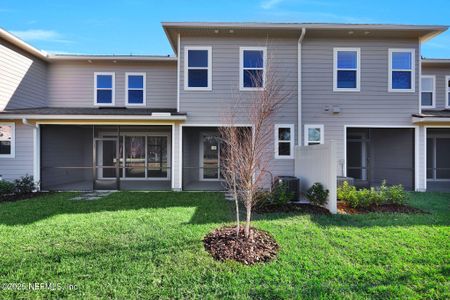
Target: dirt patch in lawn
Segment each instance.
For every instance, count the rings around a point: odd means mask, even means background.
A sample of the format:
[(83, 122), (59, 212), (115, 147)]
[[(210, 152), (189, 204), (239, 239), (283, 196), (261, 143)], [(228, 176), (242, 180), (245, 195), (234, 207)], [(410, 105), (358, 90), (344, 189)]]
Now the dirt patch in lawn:
[(225, 227), (217, 229), (205, 236), (204, 240), (204, 247), (215, 259), (220, 261), (233, 260), (249, 265), (262, 262), (267, 262), (275, 258), (279, 249), (279, 246), (271, 235), (264, 231), (253, 228), (251, 230), (250, 238), (246, 239), (244, 236), (244, 231), (242, 227), (238, 237), (236, 233), (236, 227)]
[(361, 214), (377, 212), (382, 213), (401, 213), (414, 214), (427, 213), (422, 210), (407, 205), (393, 204), (372, 205), (366, 208), (353, 208), (349, 206), (344, 201), (340, 201), (337, 203), (338, 213), (343, 214)]
[[(45, 193), (38, 192), (34, 192), (32, 193), (18, 194), (14, 194), (0, 195), (0, 203), (5, 202), (13, 202), (17, 201), (24, 200), (36, 197), (41, 195)], [(48, 194), (50, 193), (46, 193), (44, 194)]]
[(280, 213), (297, 212), (311, 214), (330, 214), (330, 212), (325, 208), (315, 205), (308, 204), (304, 203), (289, 203), (285, 204), (273, 204), (255, 208), (256, 213)]

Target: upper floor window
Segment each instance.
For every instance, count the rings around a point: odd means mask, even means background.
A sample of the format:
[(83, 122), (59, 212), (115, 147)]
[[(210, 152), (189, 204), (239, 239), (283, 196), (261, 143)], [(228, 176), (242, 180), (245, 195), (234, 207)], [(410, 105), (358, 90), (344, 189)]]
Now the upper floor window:
[(360, 91), (360, 48), (334, 48), (334, 91)]
[(304, 143), (306, 146), (318, 144), (323, 144), (324, 142), (324, 125), (319, 125), (305, 124), (304, 127), (305, 132), (304, 135)]
[(145, 73), (126, 73), (126, 101), (127, 105), (146, 105), (146, 77)]
[(10, 158), (14, 157), (15, 153), (14, 151), (15, 147), (15, 124), (13, 123), (0, 123), (0, 158), (4, 157), (6, 158)]
[(431, 108), (435, 107), (435, 76), (431, 75), (423, 75), (421, 78), (421, 106), (427, 108)]
[(184, 78), (184, 86), (185, 90), (212, 90), (212, 57), (211, 59), (212, 47), (186, 46), (184, 55), (186, 62), (185, 61)]
[(95, 73), (95, 105), (114, 105), (115, 101), (115, 73), (107, 73), (104, 72), (100, 73)]
[(388, 90), (391, 92), (399, 91), (400, 92), (415, 92), (415, 49), (389, 49), (389, 86)]
[(240, 90), (256, 90), (263, 89), (265, 85), (266, 51), (266, 47), (240, 47)]
[(276, 124), (275, 127), (275, 158), (279, 159), (283, 158), (290, 159), (294, 157), (294, 125), (290, 124), (286, 125)]
[(450, 108), (450, 75), (448, 76), (446, 76), (445, 84), (446, 90), (446, 108)]

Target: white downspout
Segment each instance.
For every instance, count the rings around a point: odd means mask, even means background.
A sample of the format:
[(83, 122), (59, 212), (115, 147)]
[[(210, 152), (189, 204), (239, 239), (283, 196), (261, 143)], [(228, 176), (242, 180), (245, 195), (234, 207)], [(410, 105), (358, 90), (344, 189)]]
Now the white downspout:
[(298, 98), (298, 122), (297, 120), (298, 128), (297, 127), (298, 135), (298, 139), (297, 143), (300, 147), (302, 144), (302, 75), (301, 71), (302, 71), (301, 61), (302, 55), (301, 57), (302, 47), (302, 42), (306, 33), (306, 29), (304, 26), (301, 31), (301, 34), (298, 40), (298, 92), (297, 90)]
[(37, 187), (38, 192), (40, 189), (40, 128), (38, 124), (33, 124), (29, 122), (27, 118), (22, 118), (22, 123), (26, 126), (32, 127), (33, 131), (33, 177)]

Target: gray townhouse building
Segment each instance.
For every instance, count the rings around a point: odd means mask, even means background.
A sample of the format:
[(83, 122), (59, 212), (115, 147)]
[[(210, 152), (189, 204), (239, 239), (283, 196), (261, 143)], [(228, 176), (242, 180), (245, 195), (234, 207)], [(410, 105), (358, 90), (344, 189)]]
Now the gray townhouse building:
[[(42, 190), (134, 189), (139, 190), (223, 190), (220, 171), (222, 149), (218, 129), (227, 125), (222, 114), (239, 100), (237, 126), (250, 127), (246, 105), (254, 92), (264, 88), (268, 62), (290, 97), (275, 115), (274, 138), (268, 148), (272, 156), (271, 171), (273, 176), (294, 175), (295, 146), (315, 146), (333, 141), (336, 145), (336, 169), (338, 176), (352, 177), (359, 186), (377, 186), (385, 179), (389, 184), (401, 184), (411, 191), (450, 190), (450, 59), (426, 59), (421, 56), (421, 45), (446, 30), (447, 26), (280, 23), (162, 23), (175, 56), (76, 55), (47, 54), (0, 29), (0, 174), (3, 180), (12, 180), (26, 174), (33, 175)], [(253, 75), (262, 75), (260, 81), (250, 80)]]

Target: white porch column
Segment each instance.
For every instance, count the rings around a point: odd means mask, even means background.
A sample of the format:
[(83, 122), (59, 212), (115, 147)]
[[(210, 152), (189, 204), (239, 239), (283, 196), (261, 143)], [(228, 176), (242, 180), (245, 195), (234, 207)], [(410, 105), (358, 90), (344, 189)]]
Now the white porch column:
[(172, 168), (171, 172), (172, 176), (171, 178), (172, 184), (172, 191), (182, 191), (182, 126), (178, 123), (172, 124)]
[(40, 189), (40, 183), (39, 185), (40, 179), (40, 127), (41, 126), (37, 125), (33, 129), (33, 176), (34, 180), (37, 184), (38, 188), (39, 191)]
[(415, 142), (415, 191), (426, 191), (426, 180), (427, 176), (426, 171), (426, 128), (423, 126), (416, 127)]

